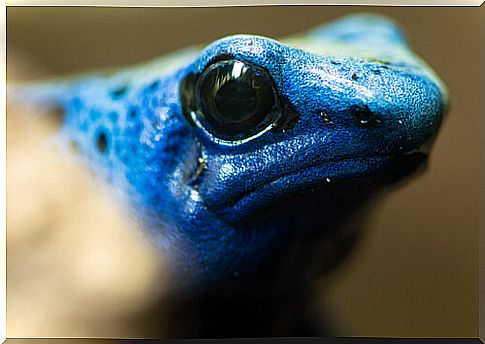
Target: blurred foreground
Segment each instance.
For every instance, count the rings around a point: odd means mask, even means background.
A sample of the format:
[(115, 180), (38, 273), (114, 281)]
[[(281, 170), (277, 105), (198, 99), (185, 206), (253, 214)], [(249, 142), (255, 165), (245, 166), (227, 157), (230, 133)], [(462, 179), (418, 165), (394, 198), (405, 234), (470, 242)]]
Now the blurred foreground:
[[(145, 307), (163, 294), (164, 271), (161, 260), (112, 200), (104, 193), (91, 175), (81, 166), (72, 161), (64, 159), (50, 146), (47, 139), (55, 130), (56, 123), (49, 118), (36, 119), (35, 112), (15, 106), (9, 106), (7, 121), (7, 286), (8, 290), (7, 301), (8, 305), (7, 330), (8, 337), (49, 336), (126, 337), (140, 336), (138, 317)], [(28, 72), (17, 66), (14, 71), (20, 73)]]

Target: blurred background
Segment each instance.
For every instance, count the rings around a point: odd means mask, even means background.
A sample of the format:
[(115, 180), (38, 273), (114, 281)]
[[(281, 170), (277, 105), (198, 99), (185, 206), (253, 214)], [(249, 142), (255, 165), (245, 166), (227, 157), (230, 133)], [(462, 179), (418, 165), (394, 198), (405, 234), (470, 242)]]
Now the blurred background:
[[(7, 12), (7, 78), (9, 83), (67, 74), (94, 68), (136, 63), (194, 44), (206, 44), (217, 38), (236, 33), (258, 34), (276, 38), (296, 33), (348, 13), (363, 11), (388, 15), (402, 25), (415, 52), (429, 63), (450, 89), (451, 107), (432, 152), (427, 171), (378, 203), (370, 216), (366, 229), (351, 255), (337, 270), (322, 278), (319, 307), (341, 336), (440, 337), (476, 337), (478, 333), (478, 266), (479, 120), (480, 110), (479, 101), (481, 25), (484, 21), (483, 8), (450, 8), (318, 6), (274, 6), (270, 7), (197, 8), (104, 8), (8, 7)], [(43, 143), (53, 128), (48, 121), (32, 121), (32, 109), (8, 108), (7, 118), (7, 337), (47, 336), (146, 337), (160, 336), (164, 318), (153, 319), (151, 307), (163, 296), (164, 267), (162, 258), (154, 252), (107, 195), (102, 193), (85, 170), (68, 161), (63, 161)]]

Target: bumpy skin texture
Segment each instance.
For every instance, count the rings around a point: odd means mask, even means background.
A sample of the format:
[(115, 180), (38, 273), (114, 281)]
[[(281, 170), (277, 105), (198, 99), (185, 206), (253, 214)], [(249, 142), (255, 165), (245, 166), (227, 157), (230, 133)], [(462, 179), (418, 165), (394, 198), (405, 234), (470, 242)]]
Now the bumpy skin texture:
[[(76, 144), (81, 156), (102, 178), (115, 186), (129, 210), (149, 233), (152, 241), (166, 253), (181, 285), (214, 285), (250, 273), (280, 247), (291, 244), (291, 232), (319, 230), (314, 221), (304, 221), (306, 217), (320, 210), (295, 202), (295, 212), (278, 212), (279, 200), (311, 187), (357, 180), (378, 180), (403, 168), (403, 163), (395, 165), (395, 157), (420, 149), (432, 140), (439, 127), (447, 101), (445, 88), (431, 70), (409, 50), (406, 41), (394, 23), (379, 15), (350, 16), (281, 42), (258, 36), (239, 35), (223, 38), (202, 49), (192, 48), (138, 67), (108, 75), (92, 75), (75, 80), (30, 86), (18, 93), (38, 104), (61, 106), (65, 111), (64, 124), (57, 137), (64, 146)], [(222, 54), (264, 68), (274, 81), (287, 123), (247, 142), (229, 145), (219, 142), (189, 121), (182, 111), (179, 92), (182, 80), (191, 73), (198, 74), (212, 61)]]

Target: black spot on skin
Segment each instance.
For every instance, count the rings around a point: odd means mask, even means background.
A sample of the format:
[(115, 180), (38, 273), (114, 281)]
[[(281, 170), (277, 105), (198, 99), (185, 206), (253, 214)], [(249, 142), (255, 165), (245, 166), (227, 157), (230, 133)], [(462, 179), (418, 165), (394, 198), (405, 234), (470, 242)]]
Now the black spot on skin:
[(133, 108), (129, 111), (128, 116), (130, 118), (135, 118), (137, 115), (137, 109), (135, 108)]
[(112, 97), (115, 98), (119, 98), (125, 95), (128, 89), (128, 87), (126, 84), (115, 89), (111, 92)]
[(108, 147), (108, 142), (106, 134), (104, 132), (100, 132), (97, 137), (96, 143), (98, 151), (102, 153), (104, 153), (107, 151)]
[(157, 80), (153, 82), (148, 86), (148, 88), (151, 92), (152, 91), (156, 89), (160, 84), (160, 82), (161, 81)]
[(382, 122), (380, 117), (376, 114), (371, 111), (370, 110), (367, 105), (362, 105), (358, 106), (351, 107), (351, 115), (354, 119), (355, 123), (359, 126), (365, 128), (372, 128), (379, 127)]

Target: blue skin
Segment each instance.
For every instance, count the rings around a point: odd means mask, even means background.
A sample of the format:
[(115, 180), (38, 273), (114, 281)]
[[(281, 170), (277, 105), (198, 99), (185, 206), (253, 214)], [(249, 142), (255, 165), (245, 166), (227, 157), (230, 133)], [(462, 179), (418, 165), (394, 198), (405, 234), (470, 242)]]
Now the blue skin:
[[(318, 188), (323, 196), (327, 185), (343, 185), (355, 180), (368, 183), (382, 180), (413, 162), (411, 153), (430, 145), (439, 128), (447, 101), (446, 91), (441, 82), (426, 65), (409, 51), (405, 38), (392, 22), (379, 16), (360, 15), (348, 17), (287, 40), (288, 45), (264, 37), (243, 35), (226, 37), (213, 43), (201, 51), (194, 48), (140, 67), (106, 76), (94, 75), (70, 81), (29, 86), (21, 91), (24, 98), (47, 108), (53, 103), (65, 110), (64, 124), (57, 137), (62, 146), (76, 145), (84, 162), (90, 165), (103, 180), (115, 187), (127, 208), (150, 235), (151, 239), (166, 255), (179, 287), (223, 285), (235, 275), (248, 276), (282, 247), (288, 247), (295, 232), (302, 231), (313, 233), (320, 230), (314, 222), (304, 220), (325, 206), (326, 198), (311, 204), (294, 203), (295, 212), (278, 211), (278, 202), (302, 190)], [(279, 99), (290, 107), (289, 113), (296, 115), (296, 120), (243, 142), (222, 142), (187, 119), (182, 110), (179, 91), (182, 80), (191, 73), (198, 75), (215, 58), (222, 54), (264, 68), (274, 81)], [(397, 156), (410, 158), (396, 165)], [(295, 228), (299, 221), (305, 225)]]

